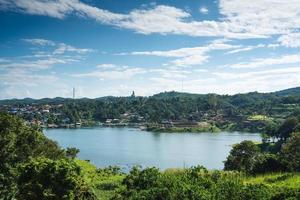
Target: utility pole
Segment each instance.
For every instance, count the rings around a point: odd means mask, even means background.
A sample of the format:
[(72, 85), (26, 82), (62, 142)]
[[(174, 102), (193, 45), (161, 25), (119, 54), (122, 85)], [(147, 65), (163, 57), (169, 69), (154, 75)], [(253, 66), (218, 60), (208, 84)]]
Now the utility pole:
[(73, 87), (73, 100), (75, 100), (75, 87)]

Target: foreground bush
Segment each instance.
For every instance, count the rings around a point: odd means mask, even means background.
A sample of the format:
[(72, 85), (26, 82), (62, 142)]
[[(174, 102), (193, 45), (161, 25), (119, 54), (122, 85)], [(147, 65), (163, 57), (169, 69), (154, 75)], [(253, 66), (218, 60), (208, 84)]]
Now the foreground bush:
[(80, 174), (80, 169), (78, 165), (74, 162), (65, 159), (59, 160), (52, 160), (44, 158), (38, 158), (40, 159), (35, 159), (23, 165), (19, 168), (20, 172), (20, 175), (17, 182), (18, 188), (17, 198), (24, 200), (50, 200), (54, 199), (67, 200), (92, 200), (96, 199), (93, 193), (85, 183)]
[(300, 172), (300, 132), (296, 132), (298, 133), (293, 133), (287, 140), (285, 144), (283, 144), (281, 151), (281, 153), (282, 159), (284, 163), (290, 171), (296, 171)]
[(16, 179), (18, 175), (17, 170), (18, 165), (28, 161), (31, 158), (39, 157), (41, 156), (53, 159), (59, 159), (65, 157), (64, 151), (54, 142), (45, 137), (41, 131), (38, 127), (32, 127), (25, 125), (24, 121), (15, 116), (10, 115), (8, 114), (0, 113), (0, 199), (13, 199), (15, 194), (17, 190), (16, 183)]
[(252, 172), (259, 157), (260, 153), (260, 149), (251, 141), (243, 141), (240, 143), (235, 145), (232, 149), (224, 164), (224, 169), (227, 170), (235, 170), (244, 172), (248, 173)]
[[(58, 146), (55, 142), (45, 137), (39, 128), (26, 125), (23, 120), (8, 114), (0, 113), (0, 200), (10, 200), (14, 199), (23, 200), (73, 200), (92, 200), (96, 198), (90, 188), (81, 177), (80, 168), (75, 164), (73, 159), (67, 159), (65, 151)], [(69, 149), (68, 154), (70, 158), (74, 158), (78, 151), (75, 149)]]
[(297, 189), (291, 189), (286, 191), (275, 192), (277, 189), (263, 183), (244, 183), (245, 177), (240, 173), (216, 171), (209, 171), (202, 167), (195, 167), (188, 169), (169, 172), (161, 172), (155, 168), (149, 168), (142, 170), (135, 167), (123, 181), (124, 188), (116, 195), (112, 199), (148, 200), (185, 200), (189, 199), (194, 200), (262, 200), (276, 200), (282, 197), (287, 197), (291, 198), (298, 197)]

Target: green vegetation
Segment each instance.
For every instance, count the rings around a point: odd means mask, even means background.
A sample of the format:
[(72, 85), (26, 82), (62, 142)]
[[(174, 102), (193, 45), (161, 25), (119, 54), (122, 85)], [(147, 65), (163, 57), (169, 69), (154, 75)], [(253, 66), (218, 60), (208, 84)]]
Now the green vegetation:
[(110, 167), (102, 169), (98, 169), (93, 165), (86, 161), (76, 159), (75, 162), (80, 166), (83, 178), (91, 187), (98, 199), (102, 200), (105, 199), (112, 199), (113, 197), (120, 188), (123, 188), (122, 183), (123, 179), (125, 178), (125, 174), (121, 173), (119, 168), (115, 167)]
[(187, 127), (170, 127), (168, 128), (156, 126), (151, 126), (151, 125), (147, 127), (147, 131), (158, 132), (178, 133), (185, 132), (195, 132), (193, 133), (202, 132), (210, 132), (214, 133), (222, 131), (217, 127), (218, 126), (208, 124), (210, 125), (205, 126)]
[(248, 120), (255, 121), (272, 121), (273, 119), (267, 116), (263, 115), (252, 115), (248, 117)]
[(46, 138), (38, 127), (27, 126), (20, 118), (6, 114), (0, 114), (0, 199), (9, 200), (13, 199), (22, 200), (54, 200), (58, 199), (73, 200), (93, 200), (97, 199), (112, 200), (160, 200), (202, 199), (207, 200), (286, 200), (300, 200), (300, 134), (299, 130), (300, 118), (300, 113), (296, 111), (292, 113), (280, 124), (273, 123), (268, 125), (262, 143), (256, 144), (250, 141), (244, 141), (239, 144), (234, 145), (225, 163), (225, 171), (214, 170), (210, 171), (201, 166), (192, 167), (187, 169), (172, 169), (161, 171), (154, 167), (142, 169), (134, 166), (128, 174), (122, 173), (118, 167), (97, 168), (87, 161), (80, 160), (75, 157), (80, 150), (71, 147), (64, 151), (54, 142)]
[[(134, 96), (126, 97), (105, 97), (94, 99), (83, 98), (74, 100), (61, 98), (33, 100), (35, 99), (11, 100), (4, 100), (0, 101), (0, 111), (13, 113), (21, 117), (30, 123), (39, 123), (45, 126), (52, 127), (58, 126), (63, 127), (75, 127), (75, 123), (79, 122), (84, 125), (94, 125), (98, 122), (104, 123), (108, 121), (115, 125), (125, 125), (138, 123), (144, 125), (151, 125), (155, 131), (181, 132), (192, 130), (183, 128), (191, 128), (198, 132), (207, 131), (207, 129), (200, 127), (189, 126), (190, 121), (194, 123), (203, 122), (210, 124), (220, 130), (235, 131), (262, 132), (268, 124), (272, 123), (279, 124), (288, 116), (297, 109), (300, 110), (300, 88), (293, 88), (293, 89), (272, 93), (262, 93), (254, 92), (245, 94), (227, 95), (205, 94), (207, 95), (172, 92), (167, 92), (161, 93), (148, 97), (138, 97)], [(163, 121), (178, 122), (189, 122), (185, 126), (164, 126)]]
[(46, 200), (57, 199), (66, 200), (73, 199), (77, 200), (81, 199), (92, 200), (96, 199), (96, 197), (88, 185), (82, 177), (80, 171), (80, 167), (73, 162), (65, 159), (59, 160), (52, 160), (44, 158), (37, 158), (39, 159), (34, 159), (20, 166), (19, 169), (20, 173), (17, 179), (17, 186), (18, 190), (16, 195), (17, 199)]
[(0, 114), (0, 199), (8, 200), (13, 199), (31, 200), (74, 199), (95, 199), (95, 197), (86, 183), (81, 177), (80, 167), (72, 160), (67, 158), (64, 150), (60, 149), (56, 143), (46, 138), (38, 127), (30, 127), (25, 125), (24, 121), (16, 117), (5, 114)]
[(113, 190), (103, 187), (99, 191), (98, 199), (145, 199), (149, 200), (164, 199), (169, 200), (192, 199), (219, 200), (242, 200), (246, 199), (257, 200), (266, 199), (266, 200), (289, 199), (299, 199), (300, 195), (300, 174), (294, 173), (283, 173), (267, 174), (256, 176), (247, 176), (241, 173), (235, 172), (213, 171), (208, 171), (203, 167), (199, 166), (187, 169), (173, 170), (168, 170), (161, 172), (156, 168), (151, 168), (141, 169), (136, 167), (132, 169), (128, 175), (114, 181), (112, 177), (120, 177), (117, 175), (113, 175), (106, 178), (109, 182), (115, 186)]

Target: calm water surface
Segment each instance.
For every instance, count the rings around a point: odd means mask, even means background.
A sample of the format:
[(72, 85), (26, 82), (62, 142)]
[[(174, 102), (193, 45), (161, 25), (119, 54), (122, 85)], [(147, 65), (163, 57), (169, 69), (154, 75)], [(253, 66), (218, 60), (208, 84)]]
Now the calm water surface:
[(107, 128), (97, 127), (95, 128), (67, 129), (49, 129), (44, 131), (46, 136), (56, 141), (63, 147), (75, 147), (80, 149), (79, 158), (83, 159), (87, 159), (99, 167), (104, 167), (110, 165), (118, 165), (125, 168), (129, 168), (135, 165), (140, 165), (144, 167), (151, 166), (155, 166), (162, 169), (178, 167), (188, 167), (200, 164), (210, 169), (223, 169), (223, 162), (226, 158), (231, 148), (231, 145), (245, 140), (261, 141), (260, 134), (234, 132), (234, 133), (223, 132), (219, 133), (153, 133), (131, 128)]

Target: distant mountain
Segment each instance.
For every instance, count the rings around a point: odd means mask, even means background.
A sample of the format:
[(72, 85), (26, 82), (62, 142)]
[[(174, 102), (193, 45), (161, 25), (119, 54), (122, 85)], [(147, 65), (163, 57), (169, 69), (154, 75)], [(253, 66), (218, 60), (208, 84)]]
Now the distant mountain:
[[(159, 93), (152, 96), (150, 96), (150, 98), (159, 99), (180, 98), (190, 98), (194, 99), (200, 97), (204, 97), (210, 95), (214, 95), (226, 97), (234, 97), (232, 98), (238, 97), (259, 98), (263, 97), (268, 96), (276, 95), (281, 97), (292, 96), (300, 96), (300, 87), (294, 87), (296, 88), (291, 88), (279, 91), (267, 93), (252, 92), (232, 95), (228, 95), (206, 94), (201, 94), (189, 93), (172, 91), (164, 92)], [(31, 98), (17, 99), (10, 99), (0, 100), (0, 105), (11, 104), (30, 104), (34, 103), (39, 104), (60, 104), (73, 99), (69, 98), (57, 97), (55, 98), (49, 98), (35, 99)], [(132, 98), (130, 97), (119, 97), (109, 96), (105, 96), (103, 97), (96, 98), (93, 100), (108, 100), (112, 101), (119, 98), (130, 99)], [(87, 101), (92, 100), (94, 99), (86, 98), (77, 98), (76, 100)]]
[(289, 96), (300, 95), (300, 87), (294, 87), (296, 88), (291, 88), (275, 92), (273, 93), (279, 96)]
[(183, 93), (185, 92), (168, 91), (170, 92), (163, 92), (156, 94), (155, 94), (151, 97), (158, 99), (174, 98), (177, 97), (197, 97), (201, 95), (202, 94)]

